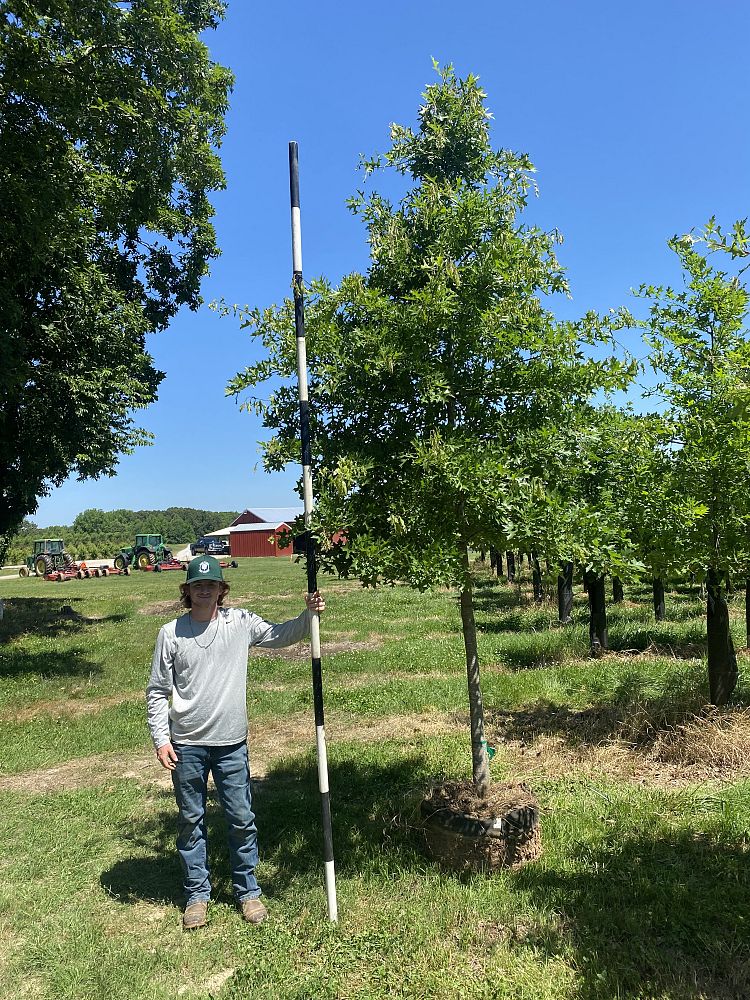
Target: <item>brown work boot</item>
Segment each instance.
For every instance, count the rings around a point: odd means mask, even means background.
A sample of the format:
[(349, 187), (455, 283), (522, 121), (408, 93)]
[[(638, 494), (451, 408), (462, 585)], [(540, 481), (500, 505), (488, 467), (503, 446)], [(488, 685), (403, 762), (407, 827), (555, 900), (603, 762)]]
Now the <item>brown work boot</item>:
[(268, 915), (268, 911), (262, 902), (256, 898), (251, 898), (243, 901), (239, 904), (240, 909), (244, 920), (253, 924), (258, 924), (264, 921)]
[(207, 913), (208, 902), (205, 900), (197, 900), (186, 907), (183, 916), (183, 930), (193, 930), (205, 926)]

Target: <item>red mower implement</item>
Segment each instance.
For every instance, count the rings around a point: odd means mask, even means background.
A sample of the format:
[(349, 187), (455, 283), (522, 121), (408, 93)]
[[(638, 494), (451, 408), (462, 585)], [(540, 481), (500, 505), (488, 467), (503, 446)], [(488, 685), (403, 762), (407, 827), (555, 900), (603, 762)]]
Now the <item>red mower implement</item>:
[(150, 571), (157, 572), (177, 570), (185, 571), (187, 568), (187, 563), (172, 559), (173, 560), (158, 562), (152, 565), (147, 565), (140, 567), (144, 571)]

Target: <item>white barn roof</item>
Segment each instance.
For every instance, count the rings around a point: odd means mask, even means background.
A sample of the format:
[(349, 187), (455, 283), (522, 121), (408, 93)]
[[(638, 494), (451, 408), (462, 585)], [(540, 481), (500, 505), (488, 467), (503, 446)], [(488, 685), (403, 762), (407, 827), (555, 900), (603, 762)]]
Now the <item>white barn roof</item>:
[(241, 524), (231, 527), (231, 533), (240, 532), (251, 532), (258, 531), (273, 532), (282, 526), (291, 527), (288, 522), (282, 520), (280, 521), (266, 522), (245, 524)]
[(299, 515), (304, 514), (304, 507), (300, 504), (299, 506), (277, 507), (258, 507), (248, 508), (247, 512), (251, 513), (261, 518), (264, 523), (276, 522), (277, 524), (283, 522), (290, 524)]

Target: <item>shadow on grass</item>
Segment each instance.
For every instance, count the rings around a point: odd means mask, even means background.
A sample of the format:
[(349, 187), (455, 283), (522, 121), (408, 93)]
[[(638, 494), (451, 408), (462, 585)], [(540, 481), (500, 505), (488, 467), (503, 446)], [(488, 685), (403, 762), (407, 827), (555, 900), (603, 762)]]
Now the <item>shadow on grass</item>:
[[(26, 634), (47, 639), (84, 636), (90, 625), (119, 623), (127, 618), (122, 613), (101, 618), (89, 618), (78, 613), (73, 605), (83, 600), (61, 592), (54, 598), (11, 598), (5, 601), (5, 613), (0, 625), (0, 645), (10, 644), (13, 639)], [(0, 665), (0, 679), (31, 675), (50, 678), (66, 676), (97, 676), (103, 673), (102, 665), (91, 660), (88, 652), (81, 647), (48, 650), (30, 650), (20, 644), (4, 649)]]
[(630, 830), (612, 834), (610, 843), (595, 844), (585, 841), (567, 845), (566, 853), (579, 861), (575, 870), (530, 865), (516, 872), (513, 883), (542, 911), (560, 913), (562, 930), (529, 945), (553, 955), (572, 950), (580, 980), (576, 996), (586, 1000), (607, 1000), (614, 997), (686, 996), (746, 1000), (750, 993), (750, 938), (746, 926), (747, 900), (750, 894), (750, 868), (747, 851), (741, 844), (683, 830), (660, 835), (634, 834)]
[[(625, 671), (612, 690), (597, 689), (593, 684), (590, 690), (593, 706), (575, 710), (565, 703), (538, 702), (531, 708), (512, 710), (485, 706), (485, 725), (489, 741), (517, 740), (529, 743), (539, 736), (558, 736), (572, 748), (623, 739), (635, 750), (648, 752), (659, 739), (704, 716), (709, 721), (717, 710), (708, 705), (708, 680), (703, 665), (683, 666), (654, 682), (636, 670)], [(735, 708), (742, 709), (750, 703), (750, 690), (745, 686), (737, 686), (728, 712)]]
[(486, 617), (486, 609), (476, 612), (477, 624), (481, 631), (488, 634), (517, 633), (527, 634), (536, 631), (555, 631), (557, 627), (555, 619), (556, 612), (543, 606), (539, 607), (532, 604), (507, 609), (490, 617)]
[[(586, 658), (589, 654), (588, 617), (585, 608), (575, 607), (572, 624), (561, 626), (544, 610), (509, 610), (490, 619), (477, 618), (480, 633), (498, 637), (500, 643), (493, 647), (490, 655), (501, 660), (506, 667), (511, 670), (543, 668), (572, 659)], [(676, 626), (669, 622), (651, 624), (635, 620), (627, 612), (615, 611), (608, 618), (610, 651), (640, 653), (653, 657), (668, 657), (676, 659), (700, 659), (706, 656), (705, 626), (699, 620), (688, 626)]]
[(100, 618), (89, 618), (75, 611), (75, 605), (82, 602), (83, 598), (73, 596), (63, 590), (57, 592), (55, 597), (33, 598), (8, 598), (4, 603), (4, 616), (0, 624), (0, 643), (6, 643), (20, 635), (28, 633), (50, 637), (57, 637), (79, 633), (92, 624), (100, 625), (121, 622), (127, 617), (123, 614), (111, 615)]
[[(608, 1000), (616, 996), (657, 997), (659, 987), (676, 990), (670, 996), (746, 999), (750, 985), (750, 939), (737, 921), (746, 912), (750, 881), (747, 852), (727, 834), (701, 825), (702, 834), (693, 830), (659, 833), (659, 815), (650, 817), (647, 830), (637, 831), (644, 818), (629, 811), (618, 814), (604, 841), (591, 838), (555, 846), (565, 854), (566, 864), (533, 864), (512, 873), (508, 891), (517, 892), (541, 914), (559, 913), (561, 919), (535, 934), (532, 930), (515, 944), (549, 956), (567, 955), (580, 975), (577, 996), (587, 1000)], [(414, 829), (388, 822), (415, 791), (431, 781), (420, 757), (382, 764), (349, 759), (332, 762), (330, 772), (333, 806), (333, 838), (338, 876), (345, 878), (411, 879), (428, 865)], [(298, 898), (323, 881), (323, 854), (316, 766), (311, 759), (295, 767), (279, 766), (254, 785), (254, 801), (258, 816), (262, 886), (268, 898)], [(117, 863), (100, 877), (106, 891), (127, 906), (143, 901), (180, 905), (181, 875), (174, 851), (175, 807), (167, 791), (160, 794), (153, 812), (136, 826), (123, 827), (123, 837), (133, 845), (134, 855)], [(214, 899), (230, 903), (224, 821), (214, 800), (208, 807), (209, 860), (215, 888)], [(476, 877), (445, 873), (444, 879), (471, 885)], [(424, 900), (415, 900), (415, 920)]]
[(141, 816), (137, 825), (131, 820), (121, 828), (121, 838), (123, 843), (131, 845), (135, 852), (133, 856), (125, 858), (103, 873), (100, 878), (101, 885), (109, 895), (124, 904), (134, 904), (140, 902), (179, 905), (183, 902), (181, 869), (175, 848), (176, 820), (177, 813), (174, 798), (170, 790), (162, 790), (157, 793), (151, 810)]
[(81, 676), (85, 677), (98, 676), (104, 672), (102, 666), (89, 658), (87, 651), (79, 647), (62, 651), (52, 651), (32, 652), (21, 650), (4, 651), (0, 665), (0, 680), (23, 676), (37, 676), (42, 678), (67, 677)]
[[(375, 857), (380, 867), (393, 874), (424, 864), (418, 839), (402, 834), (389, 841), (388, 853), (383, 854), (384, 831), (403, 796), (417, 787), (427, 787), (430, 779), (420, 758), (406, 758), (389, 765), (366, 764), (355, 761), (328, 762), (332, 802), (333, 839), (337, 871), (346, 877), (371, 868)], [(272, 898), (287, 895), (302, 878), (323, 878), (323, 848), (320, 798), (316, 762), (312, 760), (290, 767), (278, 766), (262, 779), (253, 779), (253, 804), (256, 815), (261, 863), (260, 875), (264, 894)], [(160, 793), (156, 809), (133, 828), (132, 823), (122, 829), (122, 839), (134, 847), (134, 856), (119, 861), (101, 876), (101, 883), (107, 893), (124, 904), (141, 902), (181, 904), (182, 900), (182, 876), (175, 849), (177, 809), (170, 792)], [(211, 789), (206, 813), (210, 871), (214, 888), (213, 899), (231, 902), (231, 885), (224, 815)]]
[(623, 621), (622, 630), (611, 628), (609, 635), (610, 649), (615, 652), (630, 649), (635, 649), (655, 655), (668, 655), (676, 658), (687, 659), (705, 656), (707, 642), (705, 624), (696, 623), (690, 627), (677, 630), (669, 627), (669, 623), (655, 623), (650, 627), (628, 627), (627, 621)]
[(534, 605), (525, 592), (515, 585), (502, 582), (490, 581), (483, 585), (475, 585), (473, 600), (476, 613), (488, 614), (511, 609), (524, 609)]
[(501, 739), (532, 741), (539, 736), (559, 736), (571, 747), (596, 744), (620, 738), (644, 750), (651, 746), (664, 732), (695, 718), (705, 710), (708, 699), (707, 682), (703, 668), (685, 668), (662, 679), (657, 688), (646, 677), (634, 670), (625, 670), (612, 691), (592, 691), (593, 705), (583, 709), (574, 709), (566, 704), (540, 702), (529, 708), (514, 710), (485, 707), (485, 721), (490, 741)]

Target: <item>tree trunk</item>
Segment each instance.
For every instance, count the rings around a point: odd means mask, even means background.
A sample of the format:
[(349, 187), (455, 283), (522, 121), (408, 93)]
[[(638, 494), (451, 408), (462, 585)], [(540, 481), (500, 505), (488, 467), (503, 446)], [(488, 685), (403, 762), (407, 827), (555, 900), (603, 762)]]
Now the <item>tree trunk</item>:
[(570, 624), (572, 620), (573, 594), (573, 562), (564, 562), (561, 568), (562, 572), (558, 576), (557, 582), (558, 604), (558, 616), (560, 624)]
[(654, 578), (652, 581), (653, 603), (655, 617), (656, 621), (662, 621), (666, 619), (665, 601), (665, 597), (663, 581), (659, 578)]
[(590, 617), (590, 641), (592, 654), (596, 655), (600, 652), (608, 649), (608, 638), (605, 591), (605, 579), (603, 575), (597, 576), (592, 572), (587, 572), (585, 576), (587, 583), (587, 589), (589, 601)]
[(484, 715), (481, 688), (475, 619), (474, 615), (472, 582), (469, 571), (468, 548), (463, 549), (464, 581), (460, 596), (460, 606), (466, 658), (471, 734), (473, 782), (479, 794), (484, 796), (488, 792), (491, 781), (489, 767), (489, 759), (484, 731)]
[(532, 575), (534, 603), (540, 606), (543, 602), (543, 596), (542, 577), (540, 563), (536, 553), (532, 553)]
[(496, 575), (498, 577), (502, 576), (503, 568), (501, 554), (496, 548), (490, 546), (490, 562), (491, 568)]
[(737, 662), (729, 625), (728, 609), (718, 574), (715, 569), (709, 569), (707, 581), (707, 631), (709, 690), (711, 704), (718, 706), (725, 705), (735, 688), (738, 676)]
[(619, 577), (614, 576), (612, 580), (613, 603), (622, 603), (624, 599), (624, 593), (622, 583)]
[(516, 569), (515, 556), (513, 552), (509, 551), (506, 554), (507, 580), (510, 584), (515, 582), (515, 575)]

